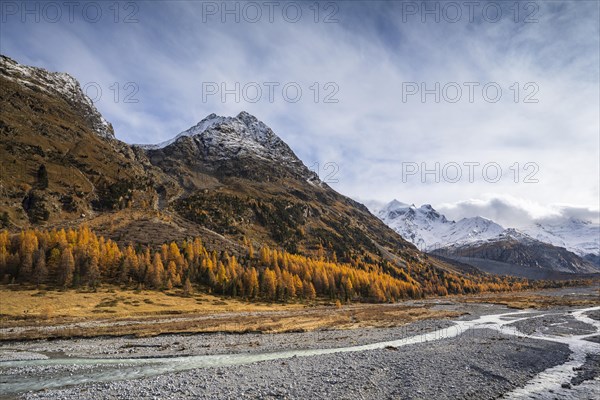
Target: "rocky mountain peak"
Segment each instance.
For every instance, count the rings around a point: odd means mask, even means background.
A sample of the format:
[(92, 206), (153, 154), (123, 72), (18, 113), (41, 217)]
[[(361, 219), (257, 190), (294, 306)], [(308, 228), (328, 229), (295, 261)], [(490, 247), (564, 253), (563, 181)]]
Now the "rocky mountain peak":
[[(167, 141), (154, 145), (134, 145), (145, 150), (152, 162), (165, 168), (170, 168), (177, 164), (179, 168), (200, 170), (223, 176), (234, 176), (261, 181), (271, 181), (287, 177), (292, 177), (320, 187), (324, 185), (316, 173), (308, 169), (285, 142), (267, 125), (248, 112), (242, 111), (235, 117), (210, 114), (195, 125)], [(180, 171), (176, 174), (185, 175), (191, 171)]]
[(96, 108), (91, 100), (83, 91), (78, 81), (69, 74), (61, 72), (51, 72), (45, 69), (36, 67), (21, 65), (16, 61), (4, 55), (0, 55), (0, 76), (21, 85), (27, 90), (46, 93), (51, 96), (57, 95), (65, 101), (74, 109), (78, 111), (87, 122), (92, 130), (102, 137), (110, 139), (115, 139), (114, 132), (112, 125), (105, 120)]
[(411, 206), (407, 204), (399, 201), (396, 199), (394, 199), (386, 205), (385, 204), (384, 209), (390, 210), (406, 208), (410, 207)]
[(284, 161), (290, 163), (299, 163), (300, 161), (286, 143), (273, 132), (271, 128), (249, 113), (242, 111), (236, 117), (220, 116), (213, 113), (207, 116), (194, 126), (167, 141), (154, 145), (141, 145), (139, 146), (149, 150), (163, 149), (174, 144), (183, 138), (190, 137), (194, 140), (200, 142), (207, 150), (216, 151), (221, 158), (228, 158), (251, 155), (266, 159)]
[(438, 248), (446, 245), (458, 243), (465, 243), (480, 240), (485, 240), (496, 236), (503, 232), (504, 228), (490, 220), (480, 217), (464, 218), (457, 222), (448, 220), (445, 216), (437, 211), (429, 203), (417, 207), (394, 200), (378, 212), (378, 217), (394, 230), (422, 249)]
[(529, 242), (538, 241), (536, 240), (530, 236), (514, 228), (507, 228), (496, 238), (499, 240), (506, 239), (518, 241), (523, 242)]

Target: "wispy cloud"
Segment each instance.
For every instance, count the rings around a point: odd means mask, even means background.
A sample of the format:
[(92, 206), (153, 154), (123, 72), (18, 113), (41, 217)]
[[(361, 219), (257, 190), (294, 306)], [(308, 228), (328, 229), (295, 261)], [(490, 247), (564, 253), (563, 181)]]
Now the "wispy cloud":
[(456, 220), (466, 217), (470, 217), (478, 215), (491, 219), (507, 227), (525, 227), (530, 225), (534, 222), (555, 222), (573, 219), (600, 223), (600, 212), (598, 208), (565, 204), (541, 204), (534, 201), (526, 200), (507, 195), (487, 194), (478, 199), (470, 199), (452, 203), (444, 203), (439, 205), (438, 210), (450, 218)]
[[(338, 2), (337, 23), (322, 23), (323, 17), (332, 11), (321, 4), (318, 24), (306, 3), (301, 3), (304, 15), (296, 24), (286, 21), (277, 11), (272, 24), (264, 12), (260, 22), (221, 22), (218, 15), (203, 23), (203, 2), (139, 2), (138, 24), (114, 23), (109, 10), (98, 24), (82, 20), (32, 23), (8, 16), (0, 28), (2, 52), (22, 62), (71, 73), (83, 83), (99, 82), (104, 92), (97, 106), (114, 125), (118, 137), (124, 141), (148, 143), (166, 140), (213, 112), (232, 116), (245, 109), (269, 124), (295, 151), (306, 164), (333, 162), (339, 166), (337, 190), (360, 199), (388, 200), (394, 198), (416, 203), (455, 203), (468, 198), (485, 199), (484, 193), (501, 193), (545, 205), (556, 203), (597, 205), (599, 194), (599, 100), (598, 7), (594, 2), (537, 2), (536, 23), (522, 23), (529, 10), (522, 9), (515, 23), (511, 2), (501, 2), (503, 17), (495, 24), (481, 17), (482, 4), (471, 23), (465, 10), (457, 23), (421, 21), (421, 14), (407, 15), (406, 2)], [(470, 162), (497, 163), (503, 167), (503, 179), (495, 184), (479, 179), (454, 183), (402, 178), (403, 162), (427, 163)], [(231, 89), (235, 83), (297, 82), (304, 94), (298, 103), (285, 102), (279, 86), (272, 104), (265, 95), (256, 103), (212, 96), (203, 102), (203, 82), (225, 83)], [(431, 94), (423, 104), (417, 94), (403, 103), (402, 89), (405, 82), (425, 83), (428, 88), (456, 81), (463, 89), (463, 101), (435, 103)], [(516, 162), (538, 164), (537, 183), (515, 182), (509, 168)], [(130, 81), (138, 84), (137, 103), (114, 102), (110, 86), (118, 81), (123, 96), (123, 85)], [(481, 85), (495, 81), (503, 90), (501, 101), (488, 103), (481, 96)], [(338, 103), (323, 103), (326, 82), (336, 83)], [(467, 102), (464, 82), (480, 82), (474, 103)], [(536, 84), (538, 103), (523, 103), (524, 97), (534, 91), (523, 88), (528, 81)], [(320, 101), (315, 103), (310, 87), (317, 81)], [(518, 102), (514, 102), (514, 83), (519, 86)]]

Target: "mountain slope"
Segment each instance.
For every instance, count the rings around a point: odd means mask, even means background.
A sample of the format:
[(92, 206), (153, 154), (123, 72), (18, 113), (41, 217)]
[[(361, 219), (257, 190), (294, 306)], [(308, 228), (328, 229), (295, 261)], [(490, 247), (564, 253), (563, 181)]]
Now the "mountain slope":
[(351, 253), (362, 253), (374, 256), (379, 253), (379, 247), (390, 248), (396, 253), (404, 250), (412, 253), (416, 250), (368, 212), (364, 206), (336, 192), (323, 182), (299, 160), (290, 148), (263, 123), (243, 111), (236, 117), (209, 116), (196, 125), (165, 144), (144, 147), (150, 161), (167, 174), (177, 179), (182, 191), (175, 196), (165, 200), (166, 207), (190, 221), (203, 225), (216, 232), (238, 238), (247, 237), (259, 243), (282, 246), (289, 251), (307, 253), (315, 252), (321, 244), (341, 259), (348, 259)]
[(115, 139), (112, 126), (108, 124), (85, 95), (76, 80), (65, 73), (52, 73), (40, 68), (22, 66), (3, 55), (0, 59), (0, 143), (0, 211), (5, 212), (11, 226), (26, 226), (30, 223), (58, 223), (93, 216), (99, 212), (124, 208), (149, 208), (156, 201), (155, 182), (170, 179), (152, 167), (144, 154)]
[(556, 246), (563, 247), (583, 257), (595, 256), (600, 257), (600, 226), (589, 221), (585, 221), (572, 218), (567, 220), (548, 222), (538, 222), (521, 230), (536, 239)]
[(508, 229), (498, 236), (492, 239), (459, 245), (451, 245), (435, 252), (447, 256), (473, 258), (496, 261), (524, 268), (550, 272), (559, 272), (584, 274), (600, 272), (596, 266), (573, 253), (563, 248), (539, 241), (513, 229)]

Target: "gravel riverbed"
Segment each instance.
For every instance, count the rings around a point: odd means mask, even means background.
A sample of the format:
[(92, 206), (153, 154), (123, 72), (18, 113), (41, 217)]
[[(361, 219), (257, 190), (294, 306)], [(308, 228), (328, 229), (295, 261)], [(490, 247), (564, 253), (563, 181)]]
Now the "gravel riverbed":
[(568, 346), (560, 344), (506, 336), (490, 330), (482, 330), (475, 336), (463, 335), (455, 338), (417, 344), (400, 348), (324, 355), (316, 357), (298, 357), (237, 366), (199, 369), (137, 380), (87, 384), (65, 389), (26, 394), (26, 399), (199, 399), (269, 398), (326, 399), (380, 399), (384, 398), (437, 399), (450, 399), (465, 398), (480, 399), (495, 398), (513, 388), (524, 384), (537, 373), (549, 367), (567, 361), (569, 354)]
[[(457, 325), (450, 320), (424, 320), (398, 327), (271, 334), (223, 334), (165, 335), (149, 338), (129, 337), (13, 342), (0, 343), (0, 399), (18, 398), (33, 399), (226, 399), (249, 398), (295, 399), (492, 399), (524, 386), (541, 372), (568, 361), (573, 354), (567, 343), (529, 338), (523, 335), (592, 335), (595, 327), (573, 317), (572, 309), (562, 308), (524, 313), (498, 305), (440, 302), (435, 307), (466, 312), (455, 321), (474, 321), (483, 316), (506, 313), (516, 313), (500, 319), (508, 324), (499, 329), (488, 329), (485, 321), (476, 329), (469, 329), (456, 336), (451, 334)], [(600, 382), (600, 345), (590, 341), (592, 348), (598, 347), (598, 354), (588, 354), (583, 365), (563, 384), (579, 398), (595, 398), (594, 381)], [(179, 363), (197, 357), (223, 359), (237, 355), (252, 356), (286, 353), (273, 359), (246, 363), (184, 368), (177, 369)], [(306, 349), (336, 349), (414, 337), (423, 338), (426, 332), (437, 332), (436, 337), (384, 348), (313, 355), (307, 355)], [(20, 390), (2, 393), (1, 388), (20, 382), (26, 387), (28, 382), (46, 382), (57, 381), (57, 386), (35, 391)], [(597, 319), (598, 311), (591, 311), (586, 316)], [(163, 369), (153, 374), (154, 365)], [(165, 368), (160, 360), (169, 360)]]

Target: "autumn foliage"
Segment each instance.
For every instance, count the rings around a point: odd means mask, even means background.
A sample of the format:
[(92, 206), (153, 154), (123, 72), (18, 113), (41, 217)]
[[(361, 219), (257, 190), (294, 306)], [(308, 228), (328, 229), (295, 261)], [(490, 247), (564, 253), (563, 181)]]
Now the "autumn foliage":
[(120, 246), (112, 240), (97, 236), (85, 225), (78, 229), (58, 230), (28, 230), (12, 235), (5, 231), (0, 231), (0, 276), (7, 282), (42, 284), (67, 288), (84, 286), (95, 287), (102, 283), (120, 284), (157, 289), (181, 288), (185, 294), (191, 294), (195, 288), (214, 293), (253, 299), (276, 300), (313, 299), (318, 296), (341, 301), (369, 301), (382, 302), (436, 295), (472, 293), (521, 289), (523, 282), (515, 279), (461, 275), (443, 271), (426, 264), (416, 262), (408, 264), (408, 268), (400, 268), (388, 262), (375, 263), (367, 257), (353, 256), (350, 262), (340, 263), (335, 257), (327, 258), (322, 248), (318, 249), (316, 257), (312, 258), (266, 247), (255, 250), (250, 242), (245, 240), (246, 254), (238, 257), (225, 251), (208, 251), (200, 238), (194, 238), (178, 243), (163, 244), (159, 249), (145, 246)]

